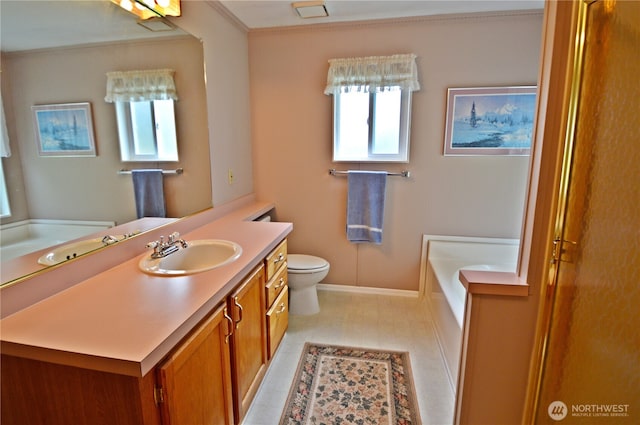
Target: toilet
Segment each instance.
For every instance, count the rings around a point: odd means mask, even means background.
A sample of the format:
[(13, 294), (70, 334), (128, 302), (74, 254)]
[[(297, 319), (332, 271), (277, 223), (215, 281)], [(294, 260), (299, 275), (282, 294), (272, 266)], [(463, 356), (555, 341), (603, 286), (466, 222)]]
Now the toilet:
[(330, 268), (330, 264), (325, 259), (309, 255), (297, 254), (288, 254), (287, 259), (288, 282), (290, 299), (289, 306), (289, 313), (293, 315), (310, 315), (318, 313), (320, 311), (317, 294), (317, 284), (326, 277)]

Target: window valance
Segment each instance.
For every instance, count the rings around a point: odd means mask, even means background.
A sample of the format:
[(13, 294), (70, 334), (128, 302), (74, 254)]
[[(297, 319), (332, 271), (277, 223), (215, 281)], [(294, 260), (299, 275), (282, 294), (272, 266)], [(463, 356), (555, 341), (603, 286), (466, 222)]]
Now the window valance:
[(173, 76), (175, 70), (167, 69), (158, 69), (154, 70), (143, 70), (111, 72), (107, 73), (107, 93), (104, 101), (111, 103), (118, 101), (141, 101), (164, 100), (170, 99), (177, 100), (178, 98)]
[(398, 86), (403, 90), (416, 91), (420, 89), (417, 75), (416, 54), (400, 54), (398, 55), (332, 59), (328, 60), (330, 65), (327, 78), (327, 84), (324, 93), (328, 95), (337, 92), (347, 92), (353, 87), (357, 87), (357, 91), (372, 92), (383, 91), (391, 87)]

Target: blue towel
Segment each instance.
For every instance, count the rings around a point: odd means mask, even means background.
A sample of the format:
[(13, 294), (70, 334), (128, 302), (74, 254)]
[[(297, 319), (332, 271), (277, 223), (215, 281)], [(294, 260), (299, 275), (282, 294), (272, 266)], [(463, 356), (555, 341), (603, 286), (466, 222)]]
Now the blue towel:
[(348, 171), (348, 180), (347, 219), (347, 237), (349, 241), (356, 243), (369, 242), (377, 244), (381, 244), (386, 183), (387, 173), (374, 171)]
[(163, 187), (163, 179), (162, 170), (158, 169), (143, 169), (139, 170), (132, 170), (133, 185), (136, 205), (137, 218), (148, 217), (166, 217), (165, 201)]

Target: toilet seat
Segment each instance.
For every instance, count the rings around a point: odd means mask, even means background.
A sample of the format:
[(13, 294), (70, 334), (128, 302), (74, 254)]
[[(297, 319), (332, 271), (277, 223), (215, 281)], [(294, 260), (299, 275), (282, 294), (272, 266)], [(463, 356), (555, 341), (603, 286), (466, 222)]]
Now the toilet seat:
[(330, 265), (325, 259), (319, 257), (301, 254), (289, 254), (287, 257), (287, 267), (289, 272), (296, 273), (311, 273), (321, 271)]

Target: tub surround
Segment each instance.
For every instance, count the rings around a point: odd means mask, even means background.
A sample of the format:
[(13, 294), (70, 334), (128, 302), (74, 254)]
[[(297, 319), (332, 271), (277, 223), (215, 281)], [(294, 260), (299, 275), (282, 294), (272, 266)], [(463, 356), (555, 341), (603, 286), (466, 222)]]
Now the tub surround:
[[(147, 249), (140, 250), (126, 261), (102, 271), (32, 305), (23, 308), (2, 320), (2, 353), (37, 360), (139, 377), (144, 376), (222, 300), (292, 230), (292, 223), (256, 222), (250, 221), (272, 208), (272, 204), (245, 199), (233, 208), (223, 208), (221, 212), (206, 211), (136, 238), (143, 245), (157, 237), (156, 233), (179, 231), (185, 240), (208, 239), (229, 239), (243, 246), (243, 253), (239, 259), (225, 266), (195, 275), (168, 278), (148, 275), (139, 270), (138, 263), (142, 255), (148, 255)], [(67, 276), (73, 275), (73, 268), (65, 269)], [(101, 257), (94, 255), (93, 261), (100, 261)]]
[(516, 273), (516, 266), (518, 255), (519, 241), (514, 239), (485, 238), (431, 235), (423, 235), (423, 256), (424, 270), (422, 287), (429, 304), (440, 348), (454, 393), (457, 391), (463, 341), (468, 300), (472, 294), (516, 295), (528, 295), (528, 286), (522, 282)]
[(0, 252), (1, 260), (6, 261), (27, 254), (79, 238), (83, 238), (97, 232), (113, 227), (117, 224), (112, 221), (88, 221), (33, 219), (0, 225)]
[(520, 296), (529, 296), (529, 287), (525, 279), (519, 277), (516, 273), (487, 271), (461, 270), (459, 273), (459, 279), (464, 286), (468, 293), (478, 295), (482, 294), (487, 295)]

